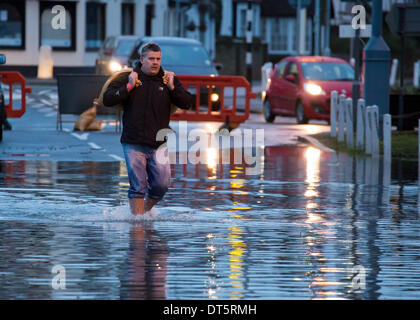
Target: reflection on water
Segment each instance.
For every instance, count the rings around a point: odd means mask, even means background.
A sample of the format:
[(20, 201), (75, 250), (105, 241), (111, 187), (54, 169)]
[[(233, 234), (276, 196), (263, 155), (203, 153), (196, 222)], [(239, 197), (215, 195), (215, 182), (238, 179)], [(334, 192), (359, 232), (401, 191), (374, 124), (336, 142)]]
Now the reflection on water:
[(125, 263), (121, 273), (121, 299), (165, 299), (166, 295), (165, 293), (167, 266), (167, 258), (169, 254), (167, 244), (160, 238), (154, 235), (153, 227), (148, 223), (137, 225), (130, 229), (129, 246)]
[[(167, 196), (153, 213), (146, 217), (132, 217), (127, 206), (128, 179), (124, 163), (17, 161), (0, 161), (0, 299), (300, 299), (420, 299), (419, 231), (418, 216), (420, 212), (417, 179), (417, 163), (393, 161), (391, 168), (379, 160), (323, 153), (313, 148), (283, 147), (265, 147), (264, 154), (256, 154), (261, 160), (254, 175), (246, 175), (248, 164), (221, 164), (214, 149), (207, 152), (208, 165), (172, 164), (172, 182)], [(66, 290), (52, 289), (53, 267), (59, 265), (65, 268)]]

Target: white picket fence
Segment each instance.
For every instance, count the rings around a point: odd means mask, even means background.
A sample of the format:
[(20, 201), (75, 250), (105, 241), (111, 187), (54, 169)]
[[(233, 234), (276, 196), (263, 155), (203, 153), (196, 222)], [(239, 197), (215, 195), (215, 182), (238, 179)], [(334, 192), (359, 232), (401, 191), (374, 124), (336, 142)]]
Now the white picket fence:
[[(366, 154), (372, 155), (372, 157), (379, 157), (379, 117), (378, 106), (375, 105), (366, 107), (364, 98), (357, 101), (356, 130), (356, 141), (354, 141), (353, 104), (352, 98), (348, 98), (342, 93), (339, 97), (337, 91), (331, 91), (330, 122), (331, 126), (330, 137), (337, 137), (339, 142), (346, 142), (347, 146), (353, 148), (355, 147), (360, 150), (364, 150)], [(384, 161), (391, 161), (391, 114), (385, 114), (383, 118), (383, 139)]]

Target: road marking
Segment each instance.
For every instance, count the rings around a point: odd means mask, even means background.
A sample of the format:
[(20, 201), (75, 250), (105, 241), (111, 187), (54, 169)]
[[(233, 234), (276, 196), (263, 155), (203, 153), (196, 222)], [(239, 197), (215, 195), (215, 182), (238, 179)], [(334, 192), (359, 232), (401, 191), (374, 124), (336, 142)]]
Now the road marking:
[(45, 89), (47, 90), (42, 90), (38, 92), (34, 93), (38, 95), (38, 96), (42, 95), (46, 95), (50, 97), (53, 96), (53, 97), (58, 95), (56, 91), (57, 90), (51, 89)]
[(75, 133), (70, 134), (80, 140), (84, 141), (87, 140), (89, 133), (87, 133), (79, 134)]
[(69, 133), (71, 130), (67, 128), (63, 128), (62, 131)]
[(48, 101), (44, 99), (40, 99), (41, 102), (49, 106), (53, 106), (55, 104), (52, 102)]
[(49, 93), (50, 91), (50, 89), (46, 89), (48, 90), (42, 90), (37, 93), (38, 95), (42, 95), (46, 93)]
[(47, 114), (46, 113), (46, 117), (53, 117), (57, 115), (57, 113), (56, 112), (52, 112)]
[(298, 140), (303, 139), (305, 142), (305, 139), (311, 144), (322, 151), (330, 153), (336, 152), (332, 149), (331, 149), (324, 145), (316, 139), (306, 135), (304, 136), (298, 136)]
[(101, 147), (96, 144), (92, 142), (87, 143), (90, 144), (88, 145), (92, 147), (90, 148), (97, 150), (102, 149), (102, 147)]
[(118, 161), (124, 161), (124, 159), (114, 154), (110, 154), (108, 155)]

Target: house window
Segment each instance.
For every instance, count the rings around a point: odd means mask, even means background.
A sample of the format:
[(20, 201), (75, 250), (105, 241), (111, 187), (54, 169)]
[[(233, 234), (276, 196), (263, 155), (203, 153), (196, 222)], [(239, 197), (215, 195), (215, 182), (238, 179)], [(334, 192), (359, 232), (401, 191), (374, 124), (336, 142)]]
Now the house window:
[[(296, 20), (293, 18), (273, 18), (267, 20), (266, 32), (269, 49), (270, 54), (295, 54), (297, 45), (296, 32)], [(305, 53), (307, 54), (311, 52), (312, 21), (308, 18), (306, 26)]]
[(297, 52), (297, 21), (294, 19), (293, 18), (290, 22), (290, 30), (289, 35), (291, 46), (289, 46), (289, 51), (294, 54), (298, 53)]
[(289, 40), (292, 35), (293, 37), (293, 31), (289, 26), (293, 19), (279, 18), (277, 19), (272, 19), (271, 24), (271, 28), (270, 32), (271, 36), (271, 51), (290, 51), (289, 45), (290, 41)]
[(148, 4), (146, 4), (146, 11), (145, 30), (145, 35), (147, 36), (151, 36), (152, 34), (152, 20), (155, 16), (155, 5), (152, 3)]
[(101, 3), (91, 2), (86, 2), (86, 32), (85, 45), (86, 51), (97, 51), (101, 47), (103, 42), (105, 38), (105, 11), (106, 9), (105, 4)]
[(309, 53), (309, 55), (312, 51), (312, 21), (311, 19), (307, 19), (306, 24), (307, 28), (306, 29), (305, 49), (305, 53)]
[[(76, 24), (75, 3), (71, 2), (66, 2), (40, 1), (40, 19), (41, 23), (40, 30), (40, 46), (45, 45), (51, 46), (53, 50), (75, 50), (75, 28)], [(65, 7), (63, 12), (59, 8), (54, 12), (55, 6)], [(60, 17), (60, 19), (56, 18)]]
[(278, 22), (278, 40), (279, 50), (281, 50), (283, 51), (288, 49), (288, 37), (289, 33), (288, 26), (290, 23), (289, 19), (279, 19)]
[[(240, 37), (245, 37), (248, 30), (248, 24), (247, 20), (248, 6), (246, 3), (238, 3), (236, 7), (236, 11), (233, 11), (236, 13), (234, 17), (235, 35), (233, 36)], [(258, 6), (252, 6), (251, 15), (251, 30), (253, 36), (259, 36), (259, 31), (260, 25), (259, 18), (260, 14)], [(234, 6), (235, 4), (237, 2), (234, 2)]]
[(267, 37), (267, 33), (266, 26), (267, 22), (266, 19), (262, 18), (261, 21), (260, 27), (261, 29), (260, 33), (261, 35), (261, 40), (262, 38), (265, 42), (267, 40), (266, 37)]
[(25, 44), (24, 40), (25, 38), (25, 3), (23, 2), (14, 3), (10, 2), (5, 2), (3, 1), (0, 5), (0, 48), (9, 49), (25, 49)]
[(244, 37), (246, 36), (247, 26), (246, 16), (247, 10), (240, 10), (239, 29), (238, 37)]
[[(311, 54), (312, 48), (312, 20), (308, 18), (306, 21), (305, 28), (305, 37), (304, 50), (304, 54)], [(297, 51), (297, 38), (296, 33), (297, 29), (296, 24), (296, 20), (293, 19), (293, 29), (292, 27), (293, 33), (293, 42), (292, 51), (296, 53)]]
[(122, 35), (133, 35), (134, 33), (134, 15), (135, 5), (131, 3), (122, 3), (122, 20), (121, 31)]

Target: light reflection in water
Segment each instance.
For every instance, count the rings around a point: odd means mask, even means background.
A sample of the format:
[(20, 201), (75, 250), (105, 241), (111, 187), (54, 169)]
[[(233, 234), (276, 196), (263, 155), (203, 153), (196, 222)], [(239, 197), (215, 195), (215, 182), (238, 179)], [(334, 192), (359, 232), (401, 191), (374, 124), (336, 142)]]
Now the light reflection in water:
[(331, 229), (326, 230), (321, 227), (325, 225), (325, 220), (317, 210), (318, 206), (316, 199), (319, 195), (318, 189), (320, 182), (320, 159), (321, 153), (319, 149), (308, 147), (305, 153), (306, 167), (306, 179), (307, 187), (304, 195), (306, 198), (306, 211), (307, 237), (306, 235), (307, 252), (312, 266), (321, 266), (319, 270), (315, 270), (310, 275), (310, 282), (308, 286), (313, 293), (316, 299), (321, 299), (336, 298), (340, 297), (341, 293), (334, 291), (334, 286), (342, 285), (342, 283), (335, 281), (329, 281), (327, 278), (331, 273), (324, 272), (330, 270), (324, 266), (329, 262), (322, 252), (322, 244), (326, 241), (325, 237), (332, 238)]
[(239, 299), (243, 298), (243, 294), (244, 290), (243, 286), (244, 279), (243, 266), (244, 262), (242, 257), (246, 248), (246, 244), (243, 240), (243, 229), (235, 225), (229, 227), (230, 232), (227, 238), (233, 249), (229, 253), (229, 266), (230, 270), (229, 274), (230, 284), (232, 288), (231, 293), (230, 299)]
[(305, 153), (306, 167), (306, 179), (305, 181), (311, 184), (311, 183), (315, 183), (320, 181), (319, 173), (320, 161), (320, 157), (321, 153), (320, 150), (312, 147), (308, 147)]
[[(228, 226), (229, 232), (227, 239), (232, 248), (229, 252), (229, 277), (230, 281), (229, 282), (232, 288), (231, 292), (230, 299), (239, 299), (243, 298), (244, 288), (243, 284), (244, 280), (243, 266), (244, 262), (242, 257), (246, 249), (246, 244), (243, 238), (244, 231), (241, 227), (234, 223), (233, 225)], [(244, 168), (237, 165), (234, 169), (230, 170), (230, 176), (233, 178), (230, 182), (230, 187), (232, 191), (232, 209), (228, 211), (230, 216), (235, 219), (242, 219), (246, 218), (242, 214), (242, 210), (250, 210), (250, 206), (244, 206), (247, 198), (248, 192), (242, 190), (244, 187), (245, 181), (241, 179), (235, 179), (239, 173), (243, 175)]]
[(216, 148), (210, 147), (206, 149), (206, 160), (207, 166), (211, 171), (213, 174), (216, 173), (217, 169), (218, 159), (219, 161), (218, 151)]
[(217, 295), (217, 290), (219, 287), (216, 280), (218, 276), (216, 265), (217, 247), (213, 243), (215, 236), (213, 233), (208, 233), (206, 236), (206, 244), (207, 242), (206, 250), (209, 255), (208, 263), (209, 267), (209, 275), (205, 285), (206, 285), (207, 295), (208, 299), (218, 299)]

